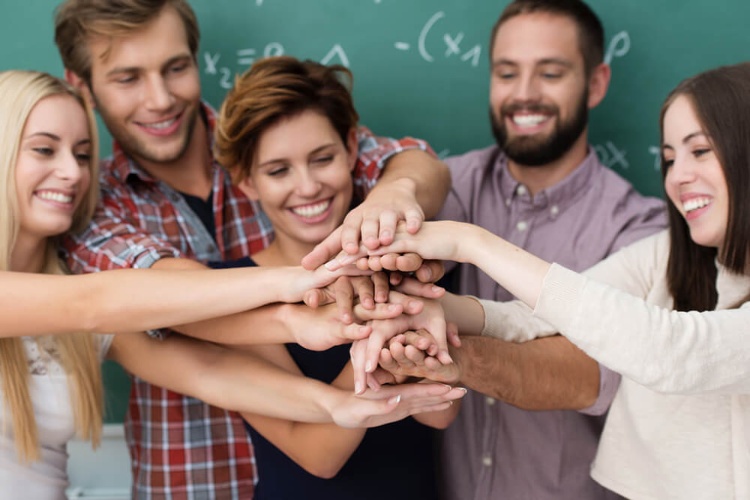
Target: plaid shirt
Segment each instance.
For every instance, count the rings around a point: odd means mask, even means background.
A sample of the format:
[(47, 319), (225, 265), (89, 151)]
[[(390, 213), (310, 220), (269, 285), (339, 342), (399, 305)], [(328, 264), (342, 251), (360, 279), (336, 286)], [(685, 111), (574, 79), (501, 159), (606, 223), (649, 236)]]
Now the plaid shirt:
[[(148, 268), (162, 257), (184, 257), (204, 262), (239, 259), (262, 249), (270, 243), (273, 231), (270, 223), (258, 206), (231, 184), (229, 176), (217, 163), (213, 164), (213, 209), (216, 231), (215, 240), (179, 193), (143, 170), (115, 142), (112, 157), (103, 162), (100, 179), (101, 198), (92, 222), (82, 233), (65, 237), (62, 249), (73, 272), (81, 273), (120, 268)], [(252, 499), (255, 474), (251, 443), (238, 414), (210, 406), (201, 401), (152, 385), (134, 376), (129, 407), (125, 421), (126, 433), (133, 466), (133, 497), (140, 499)], [(378, 138), (362, 127), (358, 132), (360, 152), (354, 175), (356, 194), (361, 197), (374, 185), (386, 160), (392, 155), (407, 149), (419, 148), (430, 151), (426, 143), (409, 138), (397, 140)], [(204, 103), (203, 113), (211, 134), (215, 124), (215, 112)]]

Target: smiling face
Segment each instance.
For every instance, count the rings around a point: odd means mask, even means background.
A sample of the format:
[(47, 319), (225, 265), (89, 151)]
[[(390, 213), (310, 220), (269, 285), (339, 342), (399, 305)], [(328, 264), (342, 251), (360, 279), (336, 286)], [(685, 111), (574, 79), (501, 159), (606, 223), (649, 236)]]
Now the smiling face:
[(23, 130), (15, 170), (15, 182), (20, 214), (18, 241), (36, 242), (61, 234), (70, 228), (76, 210), (87, 193), (91, 182), (90, 159), (92, 148), (88, 127), (87, 117), (82, 107), (73, 97), (66, 95), (53, 95), (40, 100), (30, 113)]
[(147, 168), (152, 164), (167, 164), (180, 160), (187, 150), (197, 122), (200, 103), (200, 85), (198, 69), (190, 50), (184, 24), (175, 9), (168, 6), (154, 19), (140, 30), (119, 38), (92, 38), (88, 44), (92, 60), (91, 77), (91, 93), (96, 106), (109, 131), (127, 153)]
[(721, 248), (726, 234), (729, 214), (729, 195), (724, 172), (710, 139), (704, 131), (691, 102), (687, 97), (681, 95), (674, 100), (664, 114), (662, 155), (667, 171), (665, 179), (665, 190), (670, 200), (687, 222), (692, 240), (700, 246)]
[(492, 48), (492, 72), (490, 86), (490, 107), (493, 131), (499, 145), (513, 161), (524, 166), (539, 166), (555, 161), (567, 153), (577, 142), (585, 146), (588, 108), (595, 104), (589, 98), (587, 76), (583, 56), (580, 52), (577, 27), (574, 21), (564, 16), (546, 13), (527, 13), (510, 18), (499, 27)]
[(352, 130), (345, 145), (327, 117), (313, 110), (307, 110), (299, 114), (285, 118), (265, 130), (261, 135), (249, 176), (243, 187), (250, 197), (259, 201), (274, 227), (276, 238), (274, 243), (296, 248), (295, 253), (305, 254), (341, 224), (350, 207), (353, 189), (351, 173), (356, 161), (356, 132)]

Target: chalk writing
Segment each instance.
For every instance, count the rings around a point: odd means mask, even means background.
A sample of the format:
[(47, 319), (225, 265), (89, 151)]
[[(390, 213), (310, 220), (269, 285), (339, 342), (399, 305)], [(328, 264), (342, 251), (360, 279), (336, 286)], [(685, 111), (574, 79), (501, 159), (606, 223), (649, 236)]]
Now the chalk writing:
[(619, 149), (612, 141), (607, 141), (602, 144), (594, 145), (594, 149), (598, 156), (601, 163), (609, 167), (619, 167), (626, 170), (630, 167), (629, 163), (626, 158), (627, 151), (623, 149)]
[[(453, 56), (458, 56), (461, 61), (468, 61), (474, 67), (478, 66), (479, 59), (482, 49), (480, 44), (477, 44), (465, 51), (461, 46), (465, 36), (463, 32), (459, 32), (455, 34), (445, 32), (442, 36), (442, 40), (445, 46), (445, 51), (442, 57), (449, 58)], [(428, 49), (428, 39), (437, 23), (446, 16), (445, 12), (439, 11), (430, 17), (420, 31), (417, 41), (417, 50), (422, 59), (428, 62), (435, 62), (435, 57)], [(396, 41), (393, 46), (398, 50), (403, 51), (407, 51), (411, 49), (411, 44), (403, 41)]]
[(610, 42), (605, 53), (604, 62), (607, 64), (611, 64), (613, 59), (624, 57), (629, 52), (631, 45), (630, 37), (627, 31), (621, 31), (614, 36)]
[(661, 168), (661, 149), (657, 146), (649, 146), (648, 150), (650, 154), (654, 156), (654, 162), (653, 166), (654, 170), (659, 171)]

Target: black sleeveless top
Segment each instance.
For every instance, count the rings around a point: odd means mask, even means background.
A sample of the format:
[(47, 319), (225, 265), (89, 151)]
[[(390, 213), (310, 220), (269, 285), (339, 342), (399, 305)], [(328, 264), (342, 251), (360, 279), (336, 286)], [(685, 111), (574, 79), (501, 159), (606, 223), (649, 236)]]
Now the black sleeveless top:
[[(244, 424), (252, 439), (258, 475), (258, 482), (253, 500), (431, 500), (437, 498), (433, 447), (434, 443), (434, 431), (408, 417), (401, 421), (368, 430), (359, 446), (336, 476), (331, 479), (321, 479), (307, 472), (267, 440), (247, 423)], [(306, 376), (328, 383), (335, 379), (349, 360), (349, 345), (343, 345), (321, 352), (310, 351), (296, 344), (285, 345), (295, 362)], [(255, 265), (251, 259), (247, 258), (231, 263), (211, 263), (212, 267), (231, 267)]]

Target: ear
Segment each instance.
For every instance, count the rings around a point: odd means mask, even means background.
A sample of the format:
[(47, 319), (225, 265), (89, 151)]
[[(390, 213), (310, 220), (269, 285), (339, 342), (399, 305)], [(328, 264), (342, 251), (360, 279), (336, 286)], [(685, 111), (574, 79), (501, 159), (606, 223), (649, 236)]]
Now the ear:
[(241, 181), (236, 186), (250, 199), (254, 201), (258, 201), (259, 197), (258, 192), (250, 176), (247, 176)]
[(358, 156), (358, 145), (357, 128), (353, 127), (350, 131), (347, 138), (347, 145), (349, 167), (350, 171), (353, 171), (356, 165), (357, 160)]
[(85, 80), (71, 70), (66, 68), (64, 71), (64, 76), (65, 80), (78, 90), (82, 95), (88, 102), (92, 108), (95, 108), (95, 101), (93, 98), (90, 87)]
[(611, 77), (611, 69), (609, 65), (605, 63), (601, 63), (593, 69), (589, 78), (589, 88), (588, 105), (589, 109), (596, 107), (604, 98), (607, 92)]

